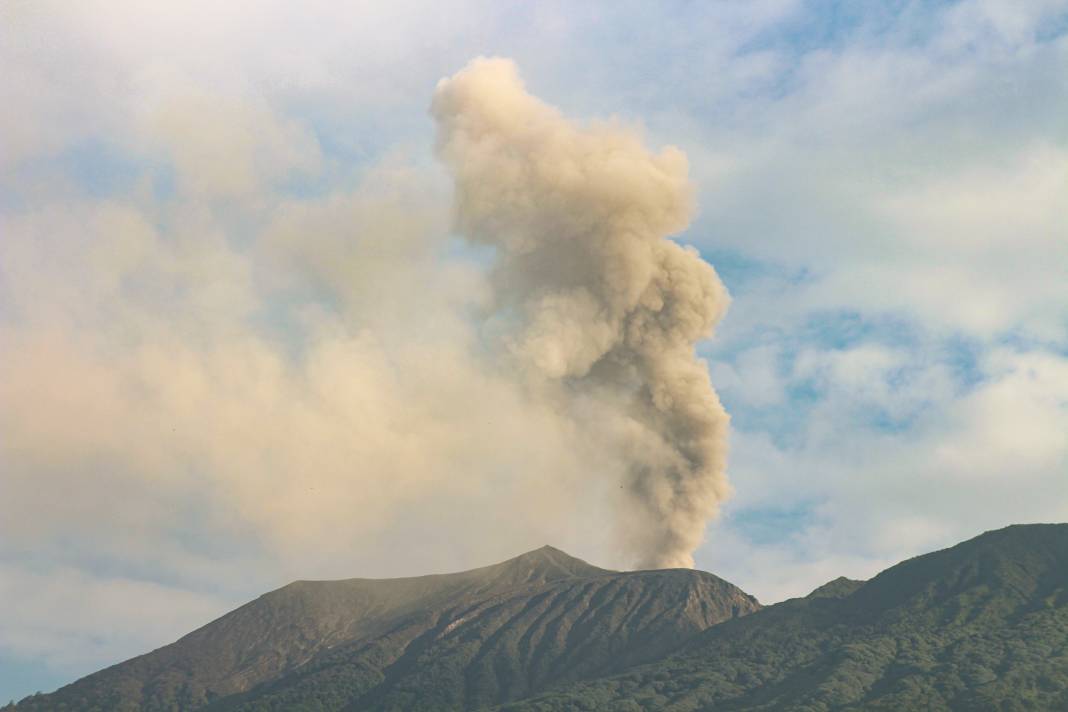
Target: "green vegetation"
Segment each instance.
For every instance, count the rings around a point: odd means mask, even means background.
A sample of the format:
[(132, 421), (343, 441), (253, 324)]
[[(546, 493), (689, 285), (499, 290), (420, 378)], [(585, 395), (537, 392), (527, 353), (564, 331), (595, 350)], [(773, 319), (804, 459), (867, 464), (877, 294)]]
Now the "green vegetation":
[(752, 616), (716, 626), (673, 657), (613, 677), (575, 684), (502, 708), (508, 712), (549, 712), (559, 710), (946, 710), (1068, 710), (1068, 525), (1033, 525), (994, 531), (948, 550), (913, 559), (889, 569), (866, 584), (837, 597), (820, 588), (812, 596), (772, 606)]
[(877, 710), (1068, 710), (1068, 525), (1028, 525), (991, 532), (957, 546), (903, 562), (867, 582), (836, 579), (804, 597), (760, 610), (754, 599), (710, 574), (682, 570), (618, 573), (599, 570), (548, 548), (492, 567), (454, 575), (387, 581), (301, 582), (273, 592), (165, 648), (92, 675), (52, 694), (26, 698), (16, 710), (202, 710), (220, 712), (495, 709), (499, 712), (765, 710), (819, 712)]

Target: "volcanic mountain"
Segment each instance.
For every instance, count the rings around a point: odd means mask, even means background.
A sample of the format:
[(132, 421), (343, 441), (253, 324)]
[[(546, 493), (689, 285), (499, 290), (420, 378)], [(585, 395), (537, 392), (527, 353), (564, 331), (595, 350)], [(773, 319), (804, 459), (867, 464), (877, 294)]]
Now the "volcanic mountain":
[(1068, 524), (1015, 526), (985, 534), (948, 549), (910, 559), (865, 582), (839, 577), (801, 598), (762, 608), (751, 596), (711, 574), (681, 569), (622, 573), (598, 569), (549, 546), (490, 567), (454, 574), (399, 579), (298, 582), (267, 594), (166, 647), (86, 677), (51, 694), (26, 698), (16, 710), (207, 710), (211, 711), (328, 710), (495, 710), (499, 712), (788, 710), (813, 712), (885, 710), (1068, 710)]
[(383, 580), (299, 581), (264, 595), (167, 646), (85, 677), (51, 694), (26, 698), (17, 710), (351, 710), (476, 709), (538, 694), (557, 684), (611, 674), (661, 658), (717, 623), (759, 610), (758, 601), (731, 584), (708, 573), (683, 569), (619, 572), (600, 569), (547, 546), (502, 563), (461, 573)]
[(727, 621), (690, 640), (676, 656), (605, 679), (570, 685), (504, 708), (510, 712), (582, 710), (764, 710), (849, 711), (956, 710), (974, 712), (989, 710), (1068, 710), (1068, 524), (1014, 526), (987, 533), (951, 548), (911, 559), (886, 570), (865, 583), (838, 578), (807, 597), (771, 606), (743, 619)]

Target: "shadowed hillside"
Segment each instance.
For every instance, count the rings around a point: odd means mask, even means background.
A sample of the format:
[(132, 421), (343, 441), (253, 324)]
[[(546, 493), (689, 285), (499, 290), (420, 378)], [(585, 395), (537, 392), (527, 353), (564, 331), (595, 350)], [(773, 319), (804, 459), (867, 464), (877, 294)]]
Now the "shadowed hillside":
[(618, 573), (596, 568), (549, 546), (499, 564), (456, 574), (385, 580), (356, 579), (326, 582), (299, 581), (261, 597), (168, 646), (86, 677), (52, 694), (25, 699), (17, 710), (164, 710), (366, 709), (459, 708), (494, 704), (540, 692), (553, 683), (612, 673), (666, 654), (712, 624), (757, 610), (756, 600), (711, 574), (687, 570)]
[(569, 710), (889, 710), (1068, 710), (1068, 524), (1015, 526), (988, 533), (954, 547), (900, 563), (863, 584), (840, 579), (806, 597), (772, 606), (744, 619), (727, 622), (702, 634), (678, 655), (615, 677), (579, 684), (504, 708), (510, 712)]
[(864, 582), (839, 577), (806, 596), (762, 609), (752, 597), (709, 573), (680, 569), (621, 573), (602, 570), (547, 547), (497, 565), (457, 574), (401, 579), (295, 583), (264, 596), (164, 648), (89, 676), (52, 694), (24, 699), (17, 710), (205, 710), (212, 712), (291, 710), (499, 710), (503, 712), (791, 710), (813, 712), (880, 710), (1068, 710), (1068, 525), (1027, 525), (990, 532), (951, 548), (905, 561)]

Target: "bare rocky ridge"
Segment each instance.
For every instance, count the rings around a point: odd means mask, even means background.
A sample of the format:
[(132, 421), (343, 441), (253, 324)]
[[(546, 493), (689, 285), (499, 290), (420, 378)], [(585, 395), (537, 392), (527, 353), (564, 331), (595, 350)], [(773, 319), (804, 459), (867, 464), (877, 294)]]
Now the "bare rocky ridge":
[(712, 574), (684, 569), (619, 573), (597, 568), (549, 546), (498, 564), (461, 573), (385, 580), (300, 581), (266, 594), (163, 648), (88, 676), (49, 695), (28, 698), (18, 705), (18, 710), (229, 710), (292, 709), (296, 704), (311, 709), (411, 709), (413, 705), (460, 709), (500, 703), (535, 694), (555, 684), (610, 673), (663, 656), (714, 624), (758, 610), (757, 600)]

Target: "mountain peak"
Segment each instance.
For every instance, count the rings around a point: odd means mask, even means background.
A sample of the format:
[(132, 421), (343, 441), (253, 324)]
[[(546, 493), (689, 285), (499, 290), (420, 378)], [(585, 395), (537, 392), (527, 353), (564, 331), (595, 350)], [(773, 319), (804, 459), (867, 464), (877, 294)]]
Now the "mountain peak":
[(553, 562), (565, 560), (576, 562), (588, 565), (583, 561), (566, 553), (562, 550), (547, 544), (535, 549), (528, 551), (513, 558), (512, 560), (519, 560), (538, 561)]
[(570, 556), (561, 550), (548, 544), (546, 544), (538, 548), (528, 551), (513, 558), (534, 557), (542, 558), (557, 555)]
[(952, 547), (906, 560), (882, 572), (861, 588), (855, 597), (859, 603), (883, 608), (913, 602), (924, 602), (959, 595), (967, 589), (991, 588), (1003, 591), (1007, 597), (1026, 602), (1041, 591), (1057, 589), (1068, 585), (1068, 524), (1028, 524), (1011, 526), (987, 532)]
[(160, 649), (79, 680), (49, 696), (26, 698), (18, 710), (97, 709), (291, 709), (308, 700), (330, 700), (322, 709), (483, 709), (539, 692), (561, 682), (611, 673), (667, 655), (711, 626), (756, 610), (760, 604), (730, 584), (702, 571), (674, 570), (618, 573), (598, 568), (549, 545), (496, 564), (460, 572), (401, 578), (295, 582), (264, 595)]
[(842, 598), (851, 594), (864, 585), (865, 581), (852, 579), (842, 576), (840, 576), (814, 589), (806, 598), (812, 599), (817, 598)]
[(501, 575), (524, 582), (541, 582), (567, 578), (597, 576), (613, 572), (592, 565), (557, 548), (550, 545), (545, 545), (539, 548), (529, 551), (513, 558), (487, 568)]

